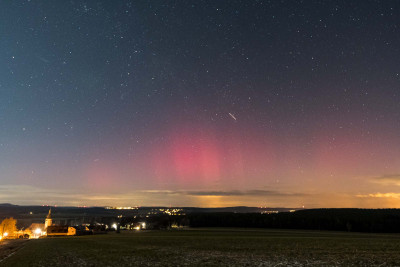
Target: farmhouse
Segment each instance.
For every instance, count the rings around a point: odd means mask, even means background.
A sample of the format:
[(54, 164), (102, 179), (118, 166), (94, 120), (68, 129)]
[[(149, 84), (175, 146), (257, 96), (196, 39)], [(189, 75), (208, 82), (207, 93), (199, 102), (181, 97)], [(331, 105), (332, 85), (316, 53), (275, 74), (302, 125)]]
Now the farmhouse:
[(73, 227), (58, 225), (52, 225), (47, 227), (47, 236), (67, 236), (76, 235), (76, 229)]

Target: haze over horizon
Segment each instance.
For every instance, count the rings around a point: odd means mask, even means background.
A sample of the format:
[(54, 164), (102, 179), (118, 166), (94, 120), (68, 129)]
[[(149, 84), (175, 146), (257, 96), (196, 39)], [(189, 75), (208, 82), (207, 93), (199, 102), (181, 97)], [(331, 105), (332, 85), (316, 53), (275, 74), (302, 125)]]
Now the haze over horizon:
[(400, 208), (400, 6), (398, 1), (120, 1), (17, 1), (0, 1), (0, 178), (0, 203), (75, 206), (184, 206), (217, 207), (230, 206)]

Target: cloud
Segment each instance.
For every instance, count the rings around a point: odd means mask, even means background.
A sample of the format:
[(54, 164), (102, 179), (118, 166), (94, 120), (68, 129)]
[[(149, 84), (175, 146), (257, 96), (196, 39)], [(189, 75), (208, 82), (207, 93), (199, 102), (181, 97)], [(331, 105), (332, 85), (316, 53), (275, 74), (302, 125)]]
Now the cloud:
[(158, 194), (173, 195), (196, 196), (253, 196), (282, 196), (289, 197), (294, 196), (292, 197), (304, 196), (309, 195), (304, 193), (297, 193), (285, 192), (265, 190), (239, 190), (217, 191), (184, 191), (162, 190), (146, 190), (138, 192), (145, 193)]
[(372, 182), (373, 182), (386, 185), (390, 184), (392, 185), (396, 185), (400, 186), (400, 174), (391, 174), (389, 175), (384, 175), (372, 178)]
[(362, 198), (400, 198), (400, 193), (381, 193), (377, 192), (379, 193), (366, 194), (362, 194), (356, 195), (357, 197)]
[(39, 205), (84, 206), (97, 206), (120, 205), (124, 206), (135, 205), (144, 206), (173, 205), (180, 206), (184, 205), (189, 206), (201, 206), (205, 207), (218, 206), (249, 205), (268, 199), (268, 202), (275, 205), (285, 205), (285, 203), (299, 203), (299, 198), (303, 199), (309, 197), (313, 197), (314, 195), (303, 193), (297, 193), (255, 189), (251, 190), (156, 190), (135, 190), (126, 192), (102, 194), (94, 192), (65, 190), (61, 189), (52, 189), (37, 187), (26, 185), (0, 185), (0, 203), (8, 203), (26, 205)]
[(98, 203), (102, 204), (109, 201), (129, 199), (134, 199), (131, 195), (107, 194), (103, 195), (85, 192), (79, 192), (57, 189), (49, 189), (27, 185), (0, 185), (0, 203), (8, 203), (26, 205), (54, 205), (54, 204), (66, 206), (81, 206), (85, 204), (91, 204), (95, 205)]
[(295, 196), (303, 196), (307, 194), (294, 193), (282, 192), (277, 191), (261, 190), (248, 190), (244, 191), (236, 190), (233, 190), (229, 191), (191, 191), (183, 192), (187, 195), (198, 196), (288, 196), (286, 197)]

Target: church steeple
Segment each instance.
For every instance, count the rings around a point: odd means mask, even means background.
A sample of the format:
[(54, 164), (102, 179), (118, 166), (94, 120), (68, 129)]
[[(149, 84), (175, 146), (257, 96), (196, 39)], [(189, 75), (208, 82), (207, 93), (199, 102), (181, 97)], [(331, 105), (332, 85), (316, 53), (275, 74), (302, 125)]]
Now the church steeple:
[(47, 216), (45, 222), (45, 229), (47, 229), (47, 227), (52, 225), (51, 210), (51, 208), (50, 208)]

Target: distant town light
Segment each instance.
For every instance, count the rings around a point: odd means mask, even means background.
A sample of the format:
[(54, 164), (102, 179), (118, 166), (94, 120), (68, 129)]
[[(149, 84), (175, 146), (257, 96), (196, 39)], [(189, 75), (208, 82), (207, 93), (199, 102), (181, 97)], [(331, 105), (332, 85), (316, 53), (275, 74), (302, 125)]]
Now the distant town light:
[(117, 224), (115, 222), (112, 226), (112, 229), (113, 227), (116, 231), (117, 229)]
[(8, 235), (8, 232), (6, 232), (2, 235), (5, 237), (9, 236)]
[(35, 230), (35, 234), (40, 235), (42, 232), (40, 228), (38, 228)]
[(127, 210), (138, 209), (138, 207), (106, 207), (106, 209), (112, 209), (123, 210)]

